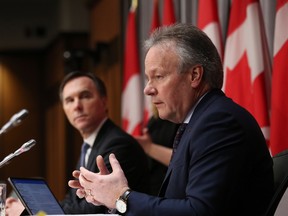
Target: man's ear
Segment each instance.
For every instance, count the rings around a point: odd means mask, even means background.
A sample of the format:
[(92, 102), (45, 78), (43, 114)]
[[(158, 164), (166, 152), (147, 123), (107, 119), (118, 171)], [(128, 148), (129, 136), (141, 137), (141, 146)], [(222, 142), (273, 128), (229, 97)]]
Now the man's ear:
[(107, 107), (108, 100), (107, 97), (101, 97), (101, 99), (103, 106), (106, 106)]
[(192, 67), (190, 72), (191, 74), (190, 73), (191, 79), (191, 86), (194, 87), (198, 87), (201, 82), (203, 76), (204, 70), (202, 65), (196, 65)]

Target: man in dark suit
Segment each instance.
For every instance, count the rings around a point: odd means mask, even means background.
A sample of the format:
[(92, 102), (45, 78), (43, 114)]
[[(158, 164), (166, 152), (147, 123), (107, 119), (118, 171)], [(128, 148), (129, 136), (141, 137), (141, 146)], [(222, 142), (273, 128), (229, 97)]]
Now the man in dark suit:
[(223, 82), (223, 71), (221, 61), (216, 48), (206, 34), (197, 28), (189, 24), (178, 24), (157, 29), (144, 44), (147, 49), (145, 61), (145, 73), (148, 81), (144, 90), (145, 94), (151, 96), (153, 103), (158, 110), (160, 118), (181, 124), (182, 139), (176, 134), (177, 139), (180, 138), (180, 142), (176, 142), (170, 163), (158, 197), (149, 195), (131, 190), (114, 154), (109, 155), (113, 171), (111, 173), (105, 168), (102, 157), (97, 156), (97, 164), (101, 169), (100, 173), (93, 173), (84, 168), (72, 173), (80, 180), (69, 180), (69, 185), (74, 188), (78, 188), (77, 195), (96, 205), (100, 202), (110, 208), (114, 208), (128, 216), (176, 216), (212, 215), (217, 216), (259, 216), (263, 214), (272, 196), (273, 188), (273, 163), (260, 127), (250, 113), (225, 96), (221, 90)]
[[(84, 142), (88, 144), (88, 149), (84, 158), (84, 164), (79, 160), (76, 170), (81, 166), (85, 166), (88, 170), (95, 172), (100, 172), (95, 162), (97, 155), (102, 155), (109, 170), (112, 170), (109, 161), (109, 154), (114, 153), (117, 157), (129, 182), (129, 186), (135, 190), (145, 192), (149, 192), (149, 179), (147, 158), (142, 148), (133, 137), (129, 135), (111, 121), (108, 117), (107, 97), (106, 88), (102, 80), (91, 73), (76, 72), (68, 73), (64, 78), (60, 86), (59, 92), (64, 112), (72, 126), (76, 128), (80, 133)], [(67, 194), (64, 200), (60, 202), (66, 214), (73, 214), (107, 213), (108, 209), (104, 206), (96, 206), (87, 202), (85, 199), (79, 199), (76, 195), (75, 189), (70, 189)], [(11, 215), (16, 216), (15, 211), (13, 212), (10, 201), (8, 213), (11, 212)]]

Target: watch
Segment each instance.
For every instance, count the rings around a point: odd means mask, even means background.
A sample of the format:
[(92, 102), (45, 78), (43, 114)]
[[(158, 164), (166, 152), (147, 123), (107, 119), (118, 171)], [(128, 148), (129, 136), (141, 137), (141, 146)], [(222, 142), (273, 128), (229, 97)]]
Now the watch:
[(121, 213), (125, 213), (127, 210), (127, 200), (129, 195), (131, 191), (131, 189), (127, 189), (116, 201), (116, 207), (117, 211), (119, 211)]

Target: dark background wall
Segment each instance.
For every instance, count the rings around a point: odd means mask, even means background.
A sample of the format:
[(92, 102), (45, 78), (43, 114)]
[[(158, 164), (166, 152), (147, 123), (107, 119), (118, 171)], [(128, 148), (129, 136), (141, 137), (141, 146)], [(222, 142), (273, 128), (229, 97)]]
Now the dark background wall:
[[(0, 0), (0, 11), (4, 12), (6, 7), (7, 12), (2, 15), (0, 26), (2, 37), (0, 35), (0, 123), (1, 127), (10, 119), (12, 115), (24, 108), (29, 111), (28, 117), (18, 126), (0, 136), (0, 160), (17, 149), (28, 140), (35, 139), (37, 143), (33, 148), (15, 158), (8, 164), (0, 168), (0, 181), (7, 181), (8, 176), (29, 177), (37, 176), (45, 178), (58, 199), (63, 199), (67, 188), (67, 182), (72, 176), (71, 174), (77, 162), (82, 141), (77, 131), (71, 127), (65, 117), (58, 99), (58, 90), (59, 84), (64, 75), (70, 71), (75, 70), (91, 71), (97, 74), (106, 82), (108, 89), (110, 110), (109, 115), (120, 126), (121, 62), (120, 64), (122, 17), (121, 13), (123, 4), (119, 0), (99, 1), (77, 1), (70, 1), (63, 0), (57, 1), (40, 0), (44, 6), (39, 5), (39, 1), (31, 0), (23, 1), (18, 4), (14, 1), (14, 10), (10, 1)], [(31, 15), (24, 14), (30, 3)], [(114, 54), (108, 58), (106, 53), (108, 48)], [(15, 17), (8, 16), (8, 10), (12, 10)], [(23, 18), (21, 22), (16, 21)]]

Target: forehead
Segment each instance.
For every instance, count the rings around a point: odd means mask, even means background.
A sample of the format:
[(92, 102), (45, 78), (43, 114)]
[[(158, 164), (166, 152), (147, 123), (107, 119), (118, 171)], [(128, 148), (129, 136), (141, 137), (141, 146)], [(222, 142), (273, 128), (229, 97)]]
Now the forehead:
[(156, 69), (160, 69), (162, 68), (164, 70), (168, 68), (172, 69), (177, 69), (180, 60), (179, 57), (173, 48), (170, 46), (157, 45), (152, 47), (151, 47), (149, 51), (147, 53), (145, 60), (145, 71), (150, 72), (150, 71), (154, 71)]
[(77, 77), (73, 79), (68, 81), (65, 85), (63, 89), (63, 95), (64, 97), (71, 94), (84, 91), (95, 91), (96, 89), (96, 88), (93, 81), (89, 78), (84, 76), (82, 77)]

